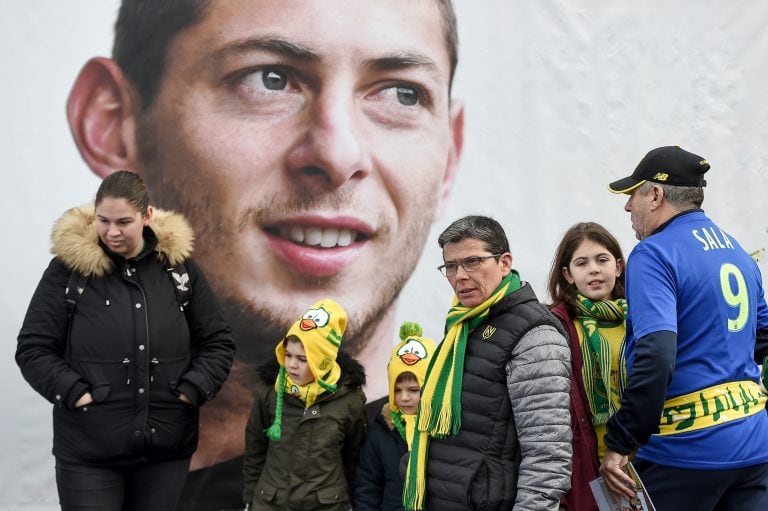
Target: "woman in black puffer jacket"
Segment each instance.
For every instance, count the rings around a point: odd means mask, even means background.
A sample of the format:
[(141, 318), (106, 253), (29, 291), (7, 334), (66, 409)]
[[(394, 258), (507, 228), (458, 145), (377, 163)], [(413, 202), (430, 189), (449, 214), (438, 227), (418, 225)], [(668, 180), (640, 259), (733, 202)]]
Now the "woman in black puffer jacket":
[[(24, 376), (34, 389), (53, 403), (54, 440), (53, 445), (60, 502), (63, 510), (96, 504), (106, 510), (175, 510), (198, 438), (198, 407), (214, 397), (229, 373), (235, 350), (232, 334), (223, 319), (215, 298), (199, 267), (190, 258), (193, 237), (190, 227), (180, 215), (153, 210), (145, 184), (136, 174), (122, 170), (105, 178), (97, 192), (95, 205), (71, 209), (58, 221), (53, 230), (53, 257), (33, 296), (19, 335), (16, 359)], [(82, 294), (66, 293), (75, 308), (66, 304), (65, 288), (79, 281), (71, 276), (81, 275)]]

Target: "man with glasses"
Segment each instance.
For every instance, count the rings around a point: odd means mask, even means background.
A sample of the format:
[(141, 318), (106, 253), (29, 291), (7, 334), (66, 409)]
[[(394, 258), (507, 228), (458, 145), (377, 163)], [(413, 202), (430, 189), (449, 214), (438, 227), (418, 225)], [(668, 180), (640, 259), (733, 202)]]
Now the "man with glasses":
[(445, 335), (426, 376), (406, 478), (404, 501), (406, 509), (462, 510), (467, 509), (530, 509), (557, 510), (560, 499), (570, 486), (571, 438), (569, 403), (570, 352), (559, 322), (538, 300), (531, 288), (512, 267), (513, 259), (503, 227), (493, 219), (481, 216), (468, 216), (455, 221), (440, 235), (438, 242), (443, 251), (444, 264), (438, 268), (447, 278), (456, 295), (446, 320)]

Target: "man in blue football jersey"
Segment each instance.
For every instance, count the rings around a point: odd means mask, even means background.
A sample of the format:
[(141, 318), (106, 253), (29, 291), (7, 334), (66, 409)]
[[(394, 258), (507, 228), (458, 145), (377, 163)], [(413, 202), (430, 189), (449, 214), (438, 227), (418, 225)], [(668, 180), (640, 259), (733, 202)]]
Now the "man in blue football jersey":
[(651, 150), (640, 162), (631, 176), (609, 184), (610, 191), (630, 195), (625, 207), (639, 242), (627, 261), (626, 286), (629, 309), (627, 324), (627, 359), (629, 378), (619, 412), (608, 421), (605, 440), (608, 450), (600, 470), (613, 493), (633, 496), (630, 477), (623, 471), (628, 455), (637, 449), (635, 465), (657, 509), (736, 510), (768, 508), (768, 416), (765, 411), (766, 396), (759, 387), (760, 365), (768, 353), (768, 312), (758, 266), (733, 237), (708, 218), (702, 210), (704, 176), (710, 165), (704, 158), (672, 145)]

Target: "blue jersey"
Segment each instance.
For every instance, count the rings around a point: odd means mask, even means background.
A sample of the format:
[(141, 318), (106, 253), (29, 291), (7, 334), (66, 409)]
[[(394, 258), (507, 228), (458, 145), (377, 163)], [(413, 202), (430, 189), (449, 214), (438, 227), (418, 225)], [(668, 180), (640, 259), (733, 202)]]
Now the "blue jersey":
[[(660, 231), (640, 242), (631, 253), (627, 264), (626, 286), (629, 311), (627, 322), (627, 364), (631, 371), (636, 340), (648, 334), (661, 331), (677, 333), (677, 348), (674, 371), (665, 399), (683, 395), (722, 383), (747, 380), (759, 381), (759, 369), (754, 359), (756, 329), (768, 326), (768, 310), (757, 265), (735, 240), (716, 225), (699, 209), (675, 217)], [(639, 449), (637, 456), (660, 464), (685, 468), (716, 469), (733, 469), (768, 462), (768, 413), (759, 413), (745, 418), (690, 432), (671, 435), (652, 435), (646, 445)]]

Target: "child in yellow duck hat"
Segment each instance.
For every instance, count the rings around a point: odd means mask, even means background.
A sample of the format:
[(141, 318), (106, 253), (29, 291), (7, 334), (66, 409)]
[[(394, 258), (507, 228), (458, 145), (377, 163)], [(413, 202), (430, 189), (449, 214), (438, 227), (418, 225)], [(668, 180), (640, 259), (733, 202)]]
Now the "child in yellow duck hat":
[(362, 390), (365, 379), (364, 370), (358, 362), (339, 350), (347, 323), (347, 316), (343, 308), (332, 299), (323, 299), (312, 305), (290, 328), (275, 350), (275, 358), (258, 369), (256, 398), (246, 428), (246, 449), (243, 462), (244, 480), (244, 503), (252, 509), (348, 510), (360, 448), (367, 431), (365, 396)]
[(360, 456), (355, 485), (355, 510), (402, 510), (403, 478), (401, 474), (401, 464), (411, 445), (422, 386), (431, 357), (436, 348), (435, 341), (422, 336), (423, 330), (417, 323), (405, 322), (400, 328), (400, 341), (393, 350), (388, 365), (389, 396), (381, 411), (370, 426), (370, 430)]

